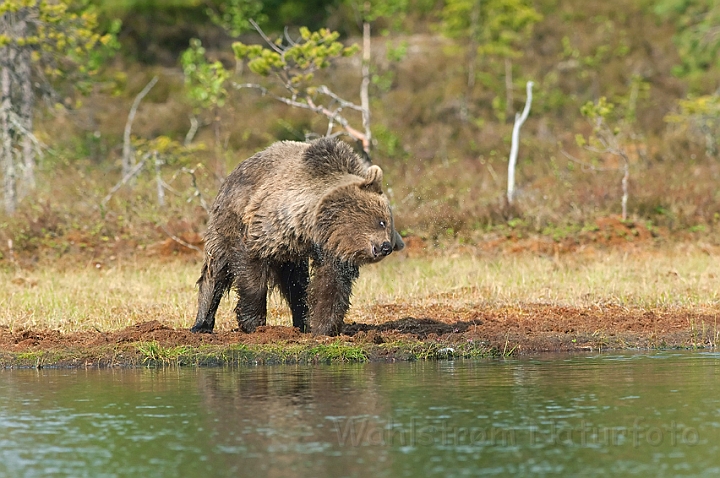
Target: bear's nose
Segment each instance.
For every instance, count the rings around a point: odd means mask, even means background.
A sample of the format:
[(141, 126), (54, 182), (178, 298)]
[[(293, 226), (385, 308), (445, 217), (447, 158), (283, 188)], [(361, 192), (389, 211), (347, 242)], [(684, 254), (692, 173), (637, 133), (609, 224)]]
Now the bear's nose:
[(381, 246), (381, 252), (383, 256), (388, 256), (386, 255), (392, 254), (391, 253), (393, 249), (391, 243), (386, 241)]

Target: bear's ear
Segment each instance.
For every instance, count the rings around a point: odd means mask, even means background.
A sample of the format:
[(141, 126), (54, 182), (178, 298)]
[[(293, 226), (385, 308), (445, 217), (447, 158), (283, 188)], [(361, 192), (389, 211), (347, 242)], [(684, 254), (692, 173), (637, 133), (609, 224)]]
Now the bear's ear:
[(367, 190), (382, 194), (382, 188), (383, 172), (381, 168), (376, 165), (372, 165), (367, 170), (365, 179), (360, 187)]

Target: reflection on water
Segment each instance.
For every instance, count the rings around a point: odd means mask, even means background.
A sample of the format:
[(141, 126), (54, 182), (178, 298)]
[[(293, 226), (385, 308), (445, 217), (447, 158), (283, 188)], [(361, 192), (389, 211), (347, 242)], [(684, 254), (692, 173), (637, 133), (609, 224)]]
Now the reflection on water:
[(536, 359), (330, 366), (286, 366), (230, 369), (102, 370), (0, 370), (0, 476), (201, 476), (205, 478), (220, 476), (379, 476), (576, 475), (699, 476), (720, 474), (720, 354), (667, 352), (648, 355), (546, 356)]

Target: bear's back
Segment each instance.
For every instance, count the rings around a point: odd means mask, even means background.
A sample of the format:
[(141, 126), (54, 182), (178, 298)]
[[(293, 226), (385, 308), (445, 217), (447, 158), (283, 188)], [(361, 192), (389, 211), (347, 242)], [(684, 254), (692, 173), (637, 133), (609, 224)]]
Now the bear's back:
[(241, 184), (253, 189), (261, 188), (267, 185), (278, 186), (282, 185), (289, 186), (296, 182), (306, 187), (308, 181), (319, 180), (320, 182), (333, 181), (332, 177), (336, 178), (349, 175), (364, 178), (370, 165), (369, 161), (364, 161), (348, 144), (333, 138), (322, 138), (309, 143), (290, 141), (277, 142), (243, 162), (229, 176), (232, 189)]
[(308, 144), (302, 155), (302, 167), (312, 176), (320, 176), (340, 174), (350, 174), (364, 177), (370, 164), (359, 157), (348, 144), (333, 138), (321, 138)]

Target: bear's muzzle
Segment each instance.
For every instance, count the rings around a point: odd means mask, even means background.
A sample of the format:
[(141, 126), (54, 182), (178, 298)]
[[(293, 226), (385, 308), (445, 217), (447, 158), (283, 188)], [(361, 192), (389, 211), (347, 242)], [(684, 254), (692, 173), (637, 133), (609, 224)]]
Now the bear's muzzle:
[(393, 247), (390, 242), (386, 241), (379, 246), (375, 245), (372, 246), (372, 252), (374, 257), (376, 258), (380, 256), (387, 256), (392, 253)]

